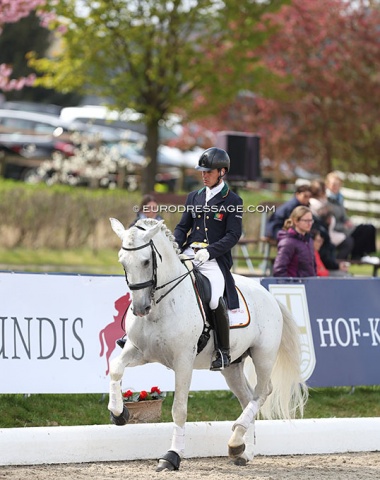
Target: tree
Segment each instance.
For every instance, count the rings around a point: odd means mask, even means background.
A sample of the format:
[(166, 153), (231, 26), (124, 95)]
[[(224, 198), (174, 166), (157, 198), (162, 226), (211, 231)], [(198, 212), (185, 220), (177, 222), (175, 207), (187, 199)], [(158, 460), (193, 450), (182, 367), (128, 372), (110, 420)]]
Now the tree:
[[(5, 24), (0, 39), (0, 64), (12, 65), (12, 78), (23, 78), (31, 76), (33, 85), (36, 72), (28, 67), (26, 59), (28, 52), (33, 51), (42, 56), (48, 52), (51, 42), (51, 32), (41, 25), (41, 17), (36, 14), (36, 12), (32, 12), (27, 16), (22, 18), (15, 22)], [(11, 90), (4, 93), (7, 100), (24, 100), (39, 103), (54, 103), (60, 105), (71, 105), (79, 102), (80, 98), (75, 92), (68, 95), (63, 95), (57, 92), (39, 87), (25, 86), (20, 90)]]
[(378, 73), (380, 66), (380, 42), (379, 38), (380, 8), (369, 8), (368, 2), (358, 1), (353, 5), (343, 0), (321, 0), (317, 3), (310, 0), (294, 0), (291, 6), (283, 8), (281, 12), (270, 17), (275, 26), (282, 26), (281, 31), (270, 39), (262, 52), (267, 66), (277, 74), (288, 79), (282, 86), (283, 100), (275, 103), (274, 113), (287, 120), (293, 134), (294, 152), (301, 159), (312, 155), (321, 166), (321, 171), (325, 173), (348, 161), (350, 168), (358, 168), (365, 173), (374, 168), (378, 171), (379, 132), (380, 82)]
[[(10, 23), (14, 23), (27, 16), (34, 10), (45, 3), (45, 0), (2, 0), (0, 4), (0, 35), (5, 24)], [(27, 85), (32, 85), (36, 75), (28, 75), (30, 76), (16, 79), (11, 79), (12, 71), (12, 67), (4, 63), (0, 64), (0, 90), (9, 91), (15, 89), (20, 89)]]
[(380, 124), (378, 114), (380, 106), (380, 42), (379, 38), (380, 18), (379, 2), (347, 2), (343, 0), (293, 0), (292, 4), (266, 17), (260, 26), (261, 30), (274, 32), (260, 48), (255, 51), (265, 65), (279, 80), (275, 88), (268, 92), (267, 86), (256, 85), (255, 95), (244, 93), (227, 109), (218, 116), (217, 129), (223, 129), (225, 125), (234, 126), (236, 130), (260, 132), (264, 140), (264, 152), (278, 164), (283, 160), (294, 160), (303, 164), (312, 161), (322, 175), (336, 168), (348, 167), (368, 174), (380, 168), (379, 152)]
[[(69, 0), (59, 0), (52, 8), (57, 18), (51, 23), (51, 28), (58, 29), (58, 19), (64, 19), (65, 29), (62, 36), (62, 47), (51, 60), (31, 58), (31, 64), (45, 76), (37, 83), (65, 91), (78, 91), (95, 94), (108, 100), (120, 111), (128, 107), (140, 112), (143, 116), (147, 131), (146, 153), (150, 165), (145, 170), (143, 191), (148, 192), (153, 189), (157, 167), (157, 150), (159, 143), (159, 125), (171, 113), (177, 110), (205, 114), (203, 98), (208, 98), (208, 111), (213, 111), (218, 103), (231, 101), (252, 71), (253, 58), (248, 63), (245, 54), (245, 45), (238, 47), (236, 38), (231, 38), (229, 26), (242, 10), (253, 15), (243, 23), (244, 29), (236, 37), (241, 40), (244, 35), (252, 41), (252, 36), (248, 35), (261, 13), (284, 2), (277, 0), (268, 0), (264, 2), (204, 0), (192, 1), (141, 0), (137, 1), (108, 0), (73, 2)], [(266, 35), (262, 34), (257, 36), (261, 42)]]

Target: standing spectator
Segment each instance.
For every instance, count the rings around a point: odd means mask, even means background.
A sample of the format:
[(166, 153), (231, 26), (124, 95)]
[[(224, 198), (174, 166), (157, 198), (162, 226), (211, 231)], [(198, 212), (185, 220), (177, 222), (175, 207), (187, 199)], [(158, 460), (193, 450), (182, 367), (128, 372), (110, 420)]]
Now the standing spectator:
[(326, 177), (326, 191), (329, 205), (336, 221), (334, 231), (339, 232), (343, 232), (347, 237), (351, 237), (354, 243), (351, 255), (352, 260), (361, 260), (370, 263), (376, 264), (380, 262), (380, 258), (368, 256), (371, 253), (376, 253), (376, 228), (371, 224), (364, 224), (356, 225), (351, 221), (346, 212), (344, 205), (344, 198), (341, 192), (342, 180), (336, 172), (331, 172)]
[(311, 210), (307, 207), (302, 205), (295, 208), (291, 213), (290, 218), (285, 221), (283, 228), (278, 234), (278, 249), (273, 268), (273, 276), (278, 277), (305, 277), (316, 276), (316, 267), (313, 242), (310, 233), (314, 221)]
[(309, 202), (311, 195), (310, 184), (302, 184), (297, 186), (293, 198), (286, 202), (276, 209), (276, 210), (270, 217), (267, 222), (265, 231), (265, 235), (268, 239), (277, 240), (277, 235), (279, 231), (283, 228), (284, 223), (290, 216), (293, 210), (300, 205), (309, 206)]
[(162, 220), (162, 217), (158, 214), (159, 208), (154, 196), (146, 193), (143, 197), (139, 207), (139, 211), (137, 213), (136, 217), (133, 222), (129, 226), (129, 228), (133, 226), (138, 220), (145, 218), (153, 218), (158, 220)]

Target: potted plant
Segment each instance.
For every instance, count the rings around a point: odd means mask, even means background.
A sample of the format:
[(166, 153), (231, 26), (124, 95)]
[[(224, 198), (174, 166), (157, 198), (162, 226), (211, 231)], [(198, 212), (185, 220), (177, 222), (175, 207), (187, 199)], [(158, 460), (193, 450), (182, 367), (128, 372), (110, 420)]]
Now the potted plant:
[(167, 394), (161, 391), (157, 386), (153, 386), (149, 392), (144, 390), (138, 392), (134, 392), (130, 390), (127, 390), (122, 394), (124, 403), (130, 414), (129, 423), (146, 423), (155, 422), (160, 419), (162, 410), (162, 403)]

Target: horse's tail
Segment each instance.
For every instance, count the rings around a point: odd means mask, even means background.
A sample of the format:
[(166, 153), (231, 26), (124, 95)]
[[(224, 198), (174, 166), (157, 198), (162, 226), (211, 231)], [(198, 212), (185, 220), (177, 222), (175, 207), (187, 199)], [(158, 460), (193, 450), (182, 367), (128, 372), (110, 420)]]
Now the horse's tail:
[(292, 315), (286, 307), (277, 301), (281, 310), (283, 321), (283, 328), (281, 341), (276, 361), (272, 373), (271, 378), (273, 390), (260, 410), (260, 414), (265, 418), (270, 419), (277, 418), (284, 419), (295, 418), (297, 411), (303, 417), (303, 410), (308, 397), (308, 389), (301, 376), (301, 352), (300, 339), (298, 327)]

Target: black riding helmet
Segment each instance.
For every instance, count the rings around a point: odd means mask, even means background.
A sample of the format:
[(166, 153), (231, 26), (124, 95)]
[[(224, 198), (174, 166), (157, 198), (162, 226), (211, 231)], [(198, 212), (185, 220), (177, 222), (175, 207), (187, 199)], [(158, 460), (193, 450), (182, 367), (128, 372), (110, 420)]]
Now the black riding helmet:
[(228, 153), (224, 150), (216, 147), (212, 147), (204, 151), (199, 159), (198, 164), (194, 169), (201, 171), (210, 171), (216, 169), (220, 170), (221, 168), (225, 168), (228, 173), (230, 166), (230, 159)]

